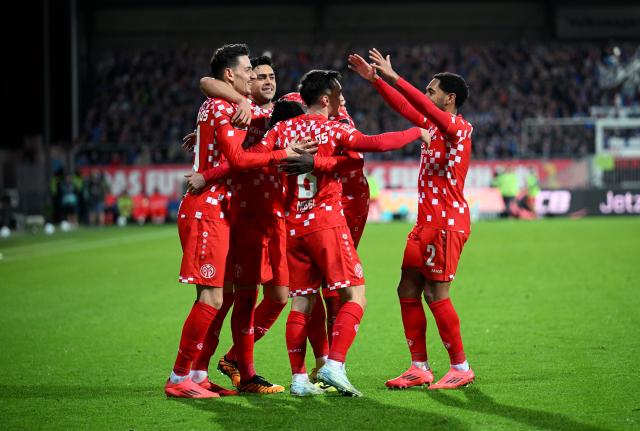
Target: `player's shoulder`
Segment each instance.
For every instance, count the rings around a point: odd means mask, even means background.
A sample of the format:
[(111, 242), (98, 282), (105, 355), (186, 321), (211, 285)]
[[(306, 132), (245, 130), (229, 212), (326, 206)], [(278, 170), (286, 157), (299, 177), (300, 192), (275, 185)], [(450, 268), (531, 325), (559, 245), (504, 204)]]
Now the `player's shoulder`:
[(469, 129), (467, 130), (473, 129), (473, 128), (472, 124), (468, 121), (460, 114), (457, 115), (451, 114), (451, 120), (453, 124), (455, 124), (458, 128), (465, 129)]
[(263, 108), (256, 104), (253, 100), (249, 99), (250, 103), (251, 111), (253, 119), (262, 118), (268, 118), (272, 115), (273, 109), (274, 108)]
[[(325, 123), (327, 127), (329, 127), (335, 135), (342, 134), (351, 135), (358, 131), (356, 128), (350, 124), (335, 120), (330, 120)], [(341, 137), (337, 136), (339, 138)]]
[(211, 109), (216, 113), (220, 113), (220, 115), (227, 115), (231, 116), (235, 113), (237, 109), (237, 105), (226, 100), (221, 98), (209, 98), (210, 104)]

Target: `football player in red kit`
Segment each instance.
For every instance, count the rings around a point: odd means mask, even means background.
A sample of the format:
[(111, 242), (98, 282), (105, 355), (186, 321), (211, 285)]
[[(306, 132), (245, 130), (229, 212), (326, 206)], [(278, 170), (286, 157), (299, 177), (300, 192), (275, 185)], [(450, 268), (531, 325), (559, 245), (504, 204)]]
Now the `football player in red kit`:
[(307, 335), (307, 324), (320, 286), (324, 279), (329, 290), (339, 290), (342, 302), (333, 329), (333, 338), (326, 363), (318, 372), (318, 379), (346, 395), (357, 396), (362, 395), (348, 380), (344, 367), (345, 356), (355, 338), (366, 304), (363, 270), (342, 210), (340, 176), (337, 171), (328, 172), (319, 170), (316, 165), (318, 158), (345, 155), (360, 163), (361, 157), (348, 151), (385, 151), (398, 148), (418, 138), (429, 139), (427, 131), (417, 128), (368, 137), (347, 124), (329, 120), (329, 116), (337, 116), (340, 105), (340, 76), (338, 72), (316, 70), (307, 73), (301, 80), (300, 95), (309, 109), (306, 114), (279, 124), (268, 132), (263, 141), (267, 146), (270, 142), (287, 142), (297, 138), (310, 138), (319, 143), (313, 172), (288, 177), (287, 229), (289, 234), (287, 248), (292, 306), (287, 322), (287, 346), (293, 373), (291, 394), (301, 396), (322, 393), (309, 380), (304, 363)]
[[(384, 57), (375, 48), (370, 51), (371, 66), (357, 54), (349, 56), (349, 67), (371, 82), (377, 90), (394, 109), (418, 126), (427, 128), (432, 135), (431, 144), (422, 146), (420, 171), (418, 181), (418, 198), (419, 210), (417, 224), (408, 236), (402, 266), (402, 274), (398, 288), (403, 324), (412, 362), (410, 368), (400, 376), (385, 382), (389, 388), (403, 388), (431, 383), (434, 378), (427, 361), (426, 340), (426, 320), (421, 298), (423, 294), (434, 317), (443, 343), (449, 354), (451, 368), (437, 383), (430, 385), (430, 389), (456, 388), (472, 383), (476, 376), (467, 363), (460, 333), (460, 323), (449, 294), (461, 252), (470, 232), (469, 210), (463, 191), (471, 155), (471, 138), (473, 127), (457, 112), (468, 97), (468, 86), (461, 76), (448, 72), (436, 74), (426, 87), (426, 93), (422, 93), (398, 75), (392, 68), (389, 56)], [(379, 78), (378, 73), (391, 83), (395, 88)]]

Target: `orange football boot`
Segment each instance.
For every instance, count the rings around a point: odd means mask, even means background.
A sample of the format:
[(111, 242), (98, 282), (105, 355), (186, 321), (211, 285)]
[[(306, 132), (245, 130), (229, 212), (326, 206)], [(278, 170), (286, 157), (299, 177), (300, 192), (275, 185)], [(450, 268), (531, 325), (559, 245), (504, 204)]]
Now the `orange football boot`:
[(238, 390), (233, 390), (227, 389), (223, 387), (212, 382), (207, 378), (197, 384), (201, 387), (211, 392), (216, 393), (223, 397), (226, 396), (233, 396), (238, 395)]
[(451, 368), (437, 383), (430, 385), (429, 389), (433, 390), (436, 389), (455, 389), (461, 387), (466, 386), (474, 382), (475, 378), (474, 372), (470, 369), (467, 371), (459, 371), (453, 368)]
[(165, 385), (165, 393), (168, 397), (191, 398), (218, 398), (220, 395), (205, 389), (191, 380), (192, 379), (187, 379), (179, 383), (172, 383), (169, 379)]
[(227, 375), (231, 380), (233, 387), (239, 387), (241, 378), (239, 371), (237, 367), (237, 362), (229, 360), (224, 356), (218, 361), (217, 369), (223, 374)]
[(399, 377), (387, 381), (385, 384), (389, 389), (403, 389), (416, 386), (421, 386), (430, 384), (435, 379), (430, 369), (426, 371), (413, 365)]
[(250, 380), (245, 383), (241, 383), (238, 387), (239, 391), (244, 393), (267, 394), (271, 394), (283, 392), (285, 389), (283, 386), (272, 384), (262, 377), (258, 375), (254, 375)]

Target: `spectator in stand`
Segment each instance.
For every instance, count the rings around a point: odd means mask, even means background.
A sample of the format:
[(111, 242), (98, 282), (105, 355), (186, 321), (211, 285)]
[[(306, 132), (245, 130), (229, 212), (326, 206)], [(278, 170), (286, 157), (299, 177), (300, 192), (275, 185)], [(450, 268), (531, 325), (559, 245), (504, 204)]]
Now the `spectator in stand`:
[(132, 216), (133, 202), (131, 198), (125, 189), (117, 200), (118, 220), (117, 222), (119, 226), (125, 226), (129, 220), (130, 221)]
[(52, 208), (53, 212), (52, 217), (54, 223), (59, 223), (65, 218), (63, 213), (62, 200), (62, 195), (61, 191), (65, 176), (63, 168), (59, 168), (51, 178), (50, 183), (50, 190), (52, 202)]
[(105, 198), (109, 191), (109, 185), (103, 173), (97, 170), (96, 170), (91, 173), (90, 179), (88, 181), (88, 196), (89, 218), (89, 224), (92, 226), (105, 226)]
[(150, 204), (149, 199), (144, 192), (137, 195), (133, 196), (132, 201), (133, 205), (132, 210), (132, 216), (135, 221), (140, 225), (145, 224), (150, 214)]
[(73, 177), (71, 175), (67, 175), (64, 180), (60, 185), (60, 191), (63, 216), (64, 216), (63, 220), (68, 222), (75, 227), (78, 223), (78, 214), (79, 210), (78, 205), (78, 195), (75, 186)]
[(157, 224), (162, 224), (166, 221), (168, 213), (168, 207), (169, 201), (168, 197), (162, 194), (156, 189), (149, 199), (149, 211), (152, 223)]

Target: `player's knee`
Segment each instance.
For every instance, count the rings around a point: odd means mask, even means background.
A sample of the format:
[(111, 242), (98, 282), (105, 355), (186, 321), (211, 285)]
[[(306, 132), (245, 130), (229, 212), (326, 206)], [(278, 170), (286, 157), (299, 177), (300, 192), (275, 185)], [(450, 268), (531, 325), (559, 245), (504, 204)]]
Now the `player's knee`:
[(411, 283), (406, 283), (403, 279), (399, 284), (397, 288), (397, 293), (400, 298), (420, 298), (420, 289), (416, 286)]
[(211, 288), (209, 289), (204, 289), (200, 294), (198, 300), (201, 302), (211, 306), (219, 310), (222, 306), (223, 300), (222, 289), (216, 288)]
[(265, 294), (273, 301), (280, 304), (287, 304), (289, 296), (289, 291), (288, 287), (284, 286), (269, 286), (265, 288)]

